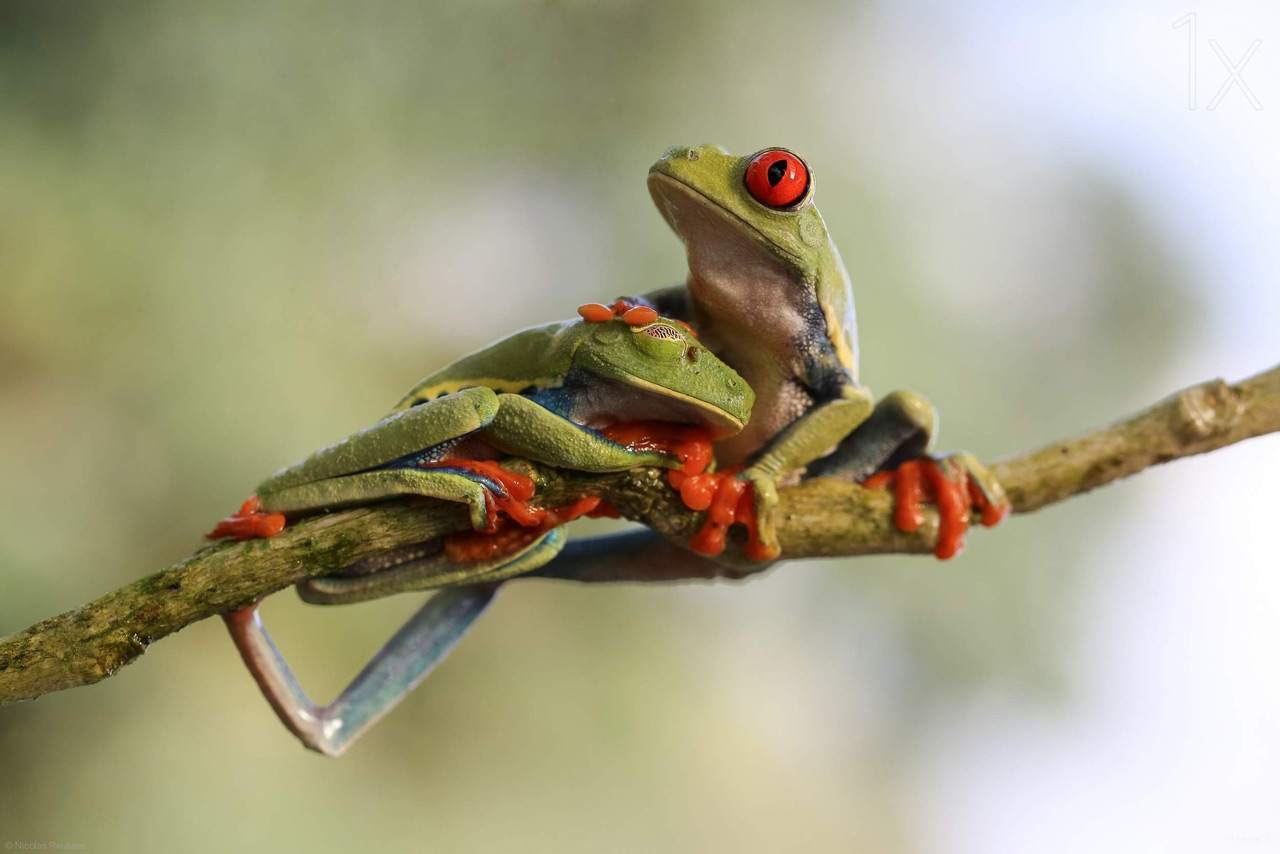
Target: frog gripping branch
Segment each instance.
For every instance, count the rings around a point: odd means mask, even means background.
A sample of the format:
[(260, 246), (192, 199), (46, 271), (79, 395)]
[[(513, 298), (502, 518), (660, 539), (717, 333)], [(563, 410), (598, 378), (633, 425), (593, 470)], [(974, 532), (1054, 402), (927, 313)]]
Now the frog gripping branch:
[(219, 523), (208, 536), (241, 539), (278, 536), (288, 519), (407, 495), (465, 506), (471, 530), (448, 533), (442, 541), (299, 583), (301, 598), (315, 604), (345, 604), (411, 590), (446, 588), (390, 640), (334, 703), (320, 707), (307, 698), (258, 616), (259, 600), (225, 615), (227, 626), (247, 666), (284, 724), (310, 747), (336, 756), (415, 685), (483, 612), (500, 582), (541, 568), (564, 547), (564, 525), (578, 516), (601, 512), (599, 496), (584, 496), (562, 507), (535, 507), (535, 480), (504, 467), (497, 460), (513, 456), (565, 469), (601, 474), (654, 465), (688, 477), (702, 477), (711, 460), (711, 441), (740, 431), (749, 418), (754, 395), (741, 377), (704, 347), (684, 324), (659, 317), (651, 307), (583, 306), (581, 319), (526, 329), (426, 377), (383, 420), (269, 477), (235, 515)]
[[(426, 675), (485, 610), (501, 584), (522, 576), (593, 582), (742, 578), (785, 558), (900, 552), (958, 555), (971, 517), (988, 526), (1167, 461), (1280, 430), (1280, 367), (1238, 384), (1205, 382), (1117, 425), (987, 468), (970, 454), (932, 455), (936, 413), (920, 396), (900, 390), (876, 402), (857, 379), (857, 341), (850, 281), (816, 206), (814, 173), (796, 153), (778, 147), (736, 158), (716, 146), (672, 148), (649, 170), (649, 194), (687, 250), (686, 284), (577, 309), (580, 319), (526, 329), (427, 376), (383, 420), (269, 477), (243, 505), (208, 534), (221, 541), (173, 567), (0, 641), (0, 704), (98, 681), (139, 656), (151, 642), (206, 616), (222, 615), (246, 664), (284, 724), (312, 749), (338, 756)], [(257, 607), (264, 597), (292, 583), (310, 604), (347, 604), (415, 590), (438, 590), (331, 704), (310, 702), (262, 624)], [(568, 542), (564, 525), (582, 515), (624, 517), (646, 524), (648, 531)]]
[[(713, 351), (740, 372), (757, 393), (752, 421), (745, 430), (721, 443), (716, 458), (738, 469), (736, 477), (748, 483), (754, 513), (750, 522), (750, 556), (762, 561), (780, 554), (775, 532), (778, 481), (801, 474), (861, 482), (902, 464), (901, 476), (879, 478), (873, 483), (893, 486), (905, 511), (898, 518), (905, 532), (920, 527), (913, 509), (926, 497), (936, 502), (946, 533), (934, 553), (942, 560), (958, 555), (974, 508), (989, 526), (1007, 515), (1008, 503), (998, 482), (972, 454), (930, 457), (937, 418), (931, 404), (911, 392), (895, 392), (875, 405), (869, 392), (857, 382), (857, 344), (852, 285), (815, 203), (815, 178), (805, 161), (788, 149), (770, 148), (745, 157), (733, 157), (717, 146), (672, 148), (650, 169), (649, 190), (662, 215), (686, 246), (689, 273), (686, 283), (630, 300), (692, 324)], [(730, 523), (743, 515), (735, 507), (719, 514)], [(731, 498), (713, 505), (728, 509)]]
[[(813, 176), (802, 158), (784, 149), (768, 149), (746, 158), (733, 158), (718, 149), (673, 149), (651, 169), (650, 190), (689, 251), (688, 292), (669, 321), (655, 305), (666, 295), (579, 306), (580, 322), (526, 330), (428, 377), (383, 421), (271, 477), (243, 507), (211, 532), (242, 538), (280, 530), (283, 514), (315, 513), (407, 494), (467, 504), (473, 531), (448, 534), (439, 553), (302, 583), (299, 590), (307, 601), (337, 604), (412, 589), (470, 585), (474, 592), (442, 594), (459, 600), (458, 619), (475, 620), (492, 594), (489, 585), (542, 568), (563, 549), (562, 524), (596, 506), (579, 502), (566, 511), (533, 508), (534, 483), (495, 462), (504, 453), (568, 469), (605, 472), (647, 465), (669, 466), (668, 480), (687, 508), (706, 515), (688, 544), (692, 554), (715, 558), (724, 553), (731, 527), (746, 528), (745, 557), (765, 565), (781, 555), (776, 535), (777, 483), (825, 455), (822, 475), (866, 477), (905, 455), (917, 456), (931, 445), (933, 410), (920, 399), (900, 393), (878, 409), (856, 381), (851, 284), (815, 207)], [(413, 686), (415, 679), (372, 690), (353, 682), (337, 707), (319, 707), (307, 700), (263, 627), (254, 603), (226, 618), (244, 660), (285, 724), (312, 748), (337, 754), (360, 733), (341, 721), (373, 719)], [(895, 478), (904, 531), (922, 525), (917, 507), (927, 496), (943, 515), (937, 557), (959, 553), (974, 497), (985, 509), (1005, 504), (1000, 488), (975, 458), (963, 454), (943, 461), (906, 459)], [(413, 647), (415, 635), (406, 628), (364, 671), (407, 670), (400, 642)], [(433, 647), (411, 653), (417, 680), (447, 649)], [(710, 471), (709, 439), (721, 439), (716, 456), (728, 468)], [(463, 625), (442, 634), (455, 643)], [(867, 421), (873, 430), (851, 437)], [(608, 550), (607, 539), (588, 547)]]

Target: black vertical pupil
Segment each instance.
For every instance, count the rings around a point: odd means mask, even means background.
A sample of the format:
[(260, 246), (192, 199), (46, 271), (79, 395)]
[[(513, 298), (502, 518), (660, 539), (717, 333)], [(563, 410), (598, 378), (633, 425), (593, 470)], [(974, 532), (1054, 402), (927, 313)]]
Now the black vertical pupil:
[(784, 159), (775, 160), (768, 168), (767, 177), (771, 187), (776, 187), (786, 174), (788, 166), (788, 161)]

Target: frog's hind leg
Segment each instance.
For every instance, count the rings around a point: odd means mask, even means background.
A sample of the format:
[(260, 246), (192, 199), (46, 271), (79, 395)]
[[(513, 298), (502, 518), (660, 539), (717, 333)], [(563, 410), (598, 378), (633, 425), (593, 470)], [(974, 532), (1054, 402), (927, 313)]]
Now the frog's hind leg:
[[(307, 579), (296, 584), (299, 597), (309, 604), (327, 605), (348, 604), (380, 598), (401, 592), (498, 581), (529, 573), (544, 566), (563, 549), (566, 539), (563, 527), (557, 527), (533, 539), (526, 545), (495, 560), (461, 564), (442, 549), (423, 555), (420, 550), (402, 552), (400, 558), (393, 558), (389, 566), (385, 560), (375, 571), (364, 571), (365, 567), (357, 565), (338, 575)], [(509, 529), (518, 535), (523, 529)]]
[(325, 479), (286, 488), (263, 496), (262, 503), (268, 511), (287, 514), (365, 504), (384, 499), (407, 495), (416, 495), (467, 504), (472, 525), (477, 530), (492, 527), (494, 519), (486, 497), (490, 492), (505, 493), (501, 485), (483, 478), (470, 477), (452, 469), (418, 469), (405, 467), (381, 469)]
[(808, 468), (807, 476), (834, 477), (853, 482), (863, 482), (881, 469), (892, 468), (904, 461), (929, 453), (936, 431), (937, 418), (935, 409), (927, 400), (911, 392), (899, 391), (887, 396), (877, 403), (871, 415), (841, 442), (831, 454), (816, 461)]
[(924, 522), (920, 504), (926, 500), (936, 501), (940, 517), (939, 539), (934, 555), (947, 560), (961, 551), (971, 507), (979, 508), (983, 524), (990, 527), (1002, 520), (1010, 508), (1002, 487), (973, 454), (959, 453), (936, 457), (931, 452), (936, 426), (936, 413), (931, 404), (912, 392), (898, 391), (879, 402), (872, 415), (831, 454), (809, 467), (808, 476), (828, 476), (872, 486), (893, 485), (896, 492), (895, 524), (904, 531), (916, 530)]
[(260, 602), (223, 616), (243, 660), (281, 721), (309, 748), (330, 756), (340, 756), (359, 736), (388, 712), (442, 660), (476, 619), (482, 614), (496, 593), (497, 584), (446, 589), (435, 595), (391, 638), (333, 703), (326, 706), (315, 705), (306, 695), (257, 614)]
[(984, 508), (984, 524), (995, 524), (991, 520), (993, 511), (1008, 504), (1002, 487), (974, 455), (962, 452), (935, 457), (932, 453), (937, 423), (936, 410), (927, 400), (909, 391), (898, 391), (881, 400), (870, 417), (843, 441), (831, 455), (815, 462), (808, 470), (808, 476), (828, 476), (861, 483), (877, 473), (901, 468), (906, 463), (927, 457), (943, 469), (943, 475), (951, 479), (964, 475), (972, 485), (977, 503)]
[(326, 706), (315, 705), (307, 696), (263, 624), (257, 610), (261, 601), (223, 616), (230, 633), (246, 665), (281, 721), (309, 748), (331, 756), (338, 756), (422, 681), (486, 609), (504, 579), (533, 570), (550, 560), (564, 546), (564, 529), (556, 527), (523, 548), (498, 559), (460, 566), (411, 562), (380, 573), (351, 578), (316, 579), (314, 588), (298, 587), (304, 600), (333, 604), (362, 601), (405, 590), (454, 584), (435, 595), (389, 640), (333, 702)]
[(362, 504), (397, 496), (415, 494), (468, 504), (474, 528), (490, 527), (492, 519), (486, 500), (487, 491), (504, 497), (504, 486), (484, 477), (472, 476), (458, 470), (422, 468), (437, 461), (456, 441), (483, 429), (491, 423), (499, 408), (497, 395), (490, 389), (476, 386), (405, 409), (272, 475), (256, 489), (262, 511), (278, 514), (304, 513)]

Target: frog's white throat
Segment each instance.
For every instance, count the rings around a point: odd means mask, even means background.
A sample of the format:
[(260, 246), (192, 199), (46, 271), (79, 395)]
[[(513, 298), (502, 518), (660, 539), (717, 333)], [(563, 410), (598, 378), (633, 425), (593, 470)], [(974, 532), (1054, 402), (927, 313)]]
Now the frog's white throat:
[[(785, 253), (748, 223), (684, 183), (664, 175), (652, 175), (651, 186), (664, 208), (664, 215), (686, 245), (689, 272), (688, 286), (702, 310), (698, 327), (707, 344), (718, 353), (732, 342), (748, 342), (750, 350), (766, 349), (778, 359), (795, 350), (794, 342), (807, 333), (806, 311), (814, 302), (811, 283), (803, 282), (794, 265), (787, 262)], [(755, 316), (745, 329), (733, 328), (733, 317)]]

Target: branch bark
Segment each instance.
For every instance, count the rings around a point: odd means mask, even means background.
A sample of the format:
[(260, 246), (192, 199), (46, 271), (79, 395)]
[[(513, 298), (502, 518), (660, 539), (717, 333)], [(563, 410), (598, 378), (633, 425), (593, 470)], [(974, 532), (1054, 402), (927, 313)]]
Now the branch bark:
[[(318, 516), (293, 524), (275, 539), (210, 545), (178, 564), (0, 640), (0, 705), (102, 680), (145, 652), (151, 643), (197, 621), (235, 609), (303, 579), (332, 573), (359, 559), (467, 527), (466, 515), (459, 506), (438, 502), (400, 501)], [(1109, 427), (995, 464), (991, 472), (1004, 484), (1015, 513), (1027, 513), (1160, 464), (1280, 430), (1280, 370), (1279, 366), (1233, 386), (1217, 379), (1185, 390), (1145, 411)], [(930, 513), (921, 529), (907, 534), (894, 528), (892, 498), (889, 493), (829, 479), (815, 479), (780, 491), (779, 536), (786, 558), (932, 552), (937, 534), (937, 516)], [(658, 469), (641, 469), (610, 475), (589, 475), (520, 462), (538, 482), (538, 496), (550, 507), (587, 495), (600, 494), (628, 518), (641, 522), (669, 538), (684, 543), (696, 530), (702, 515), (685, 509)], [(610, 576), (609, 580), (671, 580), (746, 575), (745, 563), (737, 567), (680, 576), (657, 566)]]

